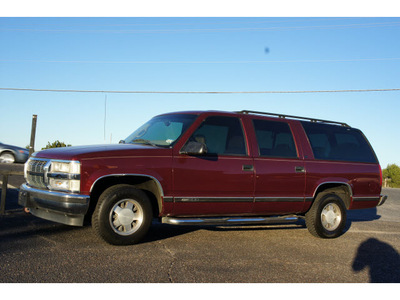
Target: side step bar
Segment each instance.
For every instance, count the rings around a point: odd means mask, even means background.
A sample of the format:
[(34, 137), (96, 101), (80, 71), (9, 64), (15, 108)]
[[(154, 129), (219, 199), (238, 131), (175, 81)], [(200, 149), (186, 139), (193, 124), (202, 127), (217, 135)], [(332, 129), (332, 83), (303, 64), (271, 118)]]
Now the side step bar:
[(161, 220), (162, 223), (174, 225), (238, 225), (261, 224), (272, 224), (290, 222), (294, 222), (298, 220), (300, 216), (292, 215), (286, 216), (259, 217), (215, 217), (199, 218), (179, 217), (163, 217)]

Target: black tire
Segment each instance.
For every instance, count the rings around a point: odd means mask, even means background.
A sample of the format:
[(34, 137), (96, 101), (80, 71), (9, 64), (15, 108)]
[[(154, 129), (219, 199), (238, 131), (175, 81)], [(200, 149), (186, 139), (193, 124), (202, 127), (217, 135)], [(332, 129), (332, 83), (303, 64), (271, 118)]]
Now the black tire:
[(105, 190), (100, 196), (94, 212), (92, 216), (92, 225), (98, 235), (105, 241), (110, 244), (117, 245), (129, 245), (137, 243), (145, 236), (148, 231), (152, 221), (153, 216), (151, 203), (146, 194), (142, 191), (137, 189), (130, 185), (116, 185)]
[(312, 235), (323, 238), (335, 238), (343, 234), (345, 229), (347, 216), (345, 204), (344, 203), (340, 196), (334, 193), (324, 193), (317, 196), (310, 210), (305, 214), (305, 220), (307, 228)]

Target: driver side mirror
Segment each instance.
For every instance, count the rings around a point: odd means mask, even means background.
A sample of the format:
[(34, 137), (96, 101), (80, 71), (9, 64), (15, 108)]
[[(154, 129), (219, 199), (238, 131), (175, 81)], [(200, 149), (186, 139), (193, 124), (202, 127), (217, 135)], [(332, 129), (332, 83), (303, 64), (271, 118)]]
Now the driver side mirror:
[(195, 155), (203, 155), (207, 154), (207, 146), (203, 143), (198, 142), (194, 141), (190, 141), (184, 145), (180, 152), (180, 154)]

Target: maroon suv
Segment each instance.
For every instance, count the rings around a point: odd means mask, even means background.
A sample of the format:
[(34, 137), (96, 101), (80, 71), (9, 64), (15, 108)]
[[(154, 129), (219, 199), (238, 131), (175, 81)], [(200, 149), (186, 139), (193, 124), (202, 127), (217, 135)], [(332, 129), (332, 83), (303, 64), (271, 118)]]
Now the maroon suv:
[(304, 218), (307, 227), (313, 235), (325, 238), (335, 238), (345, 231), (346, 209), (370, 208), (383, 204), (387, 196), (381, 196), (382, 172), (375, 154), (362, 132), (344, 123), (316, 119), (249, 111), (236, 112), (191, 111), (159, 115), (150, 120), (117, 145), (83, 146), (53, 149), (37, 152), (25, 163), (25, 175), (27, 183), (20, 187), (19, 204), (26, 207), (35, 216), (69, 225), (82, 226), (86, 217), (90, 217), (95, 231), (107, 242), (113, 244), (132, 244), (138, 242), (147, 232), (154, 218), (158, 218), (165, 224), (253, 224), (290, 221)]

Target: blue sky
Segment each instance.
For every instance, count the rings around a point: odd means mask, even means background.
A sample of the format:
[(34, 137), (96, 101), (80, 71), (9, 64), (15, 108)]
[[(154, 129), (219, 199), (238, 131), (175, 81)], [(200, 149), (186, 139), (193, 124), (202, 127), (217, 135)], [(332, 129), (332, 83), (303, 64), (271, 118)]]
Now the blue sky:
[[(2, 17), (0, 21), (0, 88), (13, 88), (123, 91), (308, 91), (400, 88), (400, 18), (328, 18), (230, 18), (47, 18), (20, 18)], [(288, 114), (342, 121), (361, 129), (369, 139), (383, 167), (390, 163), (400, 164), (400, 145), (398, 132), (400, 127), (400, 91), (389, 92), (242, 94), (134, 94), (41, 92), (0, 90), (0, 141), (24, 147), (29, 144), (32, 116), (38, 114), (35, 150), (39, 150), (49, 142), (58, 140), (74, 145), (116, 143), (153, 116), (165, 112), (184, 110), (223, 110), (232, 111), (245, 109)]]

